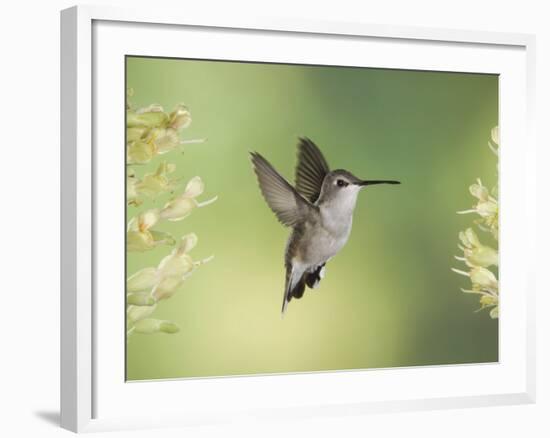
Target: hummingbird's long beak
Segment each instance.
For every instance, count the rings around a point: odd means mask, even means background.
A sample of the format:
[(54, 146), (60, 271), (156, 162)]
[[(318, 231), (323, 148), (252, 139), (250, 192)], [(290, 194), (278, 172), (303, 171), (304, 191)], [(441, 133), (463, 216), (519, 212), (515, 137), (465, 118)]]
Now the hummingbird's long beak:
[(361, 186), (365, 186), (379, 184), (400, 184), (400, 181), (392, 180), (363, 180), (357, 183), (357, 185)]

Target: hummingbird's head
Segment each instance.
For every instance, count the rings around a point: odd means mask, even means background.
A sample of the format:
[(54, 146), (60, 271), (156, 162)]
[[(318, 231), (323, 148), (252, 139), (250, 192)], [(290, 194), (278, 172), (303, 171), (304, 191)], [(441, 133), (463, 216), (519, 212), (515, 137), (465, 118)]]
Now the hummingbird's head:
[(342, 169), (338, 169), (327, 173), (324, 179), (321, 192), (319, 199), (323, 202), (327, 202), (340, 204), (341, 208), (349, 208), (353, 209), (359, 192), (363, 188), (370, 185), (383, 184), (400, 184), (400, 181), (388, 180), (363, 180), (357, 177), (350, 172)]

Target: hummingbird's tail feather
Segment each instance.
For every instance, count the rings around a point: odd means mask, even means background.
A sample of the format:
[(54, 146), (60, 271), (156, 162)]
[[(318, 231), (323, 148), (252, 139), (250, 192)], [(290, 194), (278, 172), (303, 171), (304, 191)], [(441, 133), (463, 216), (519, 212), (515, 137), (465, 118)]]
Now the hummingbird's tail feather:
[(287, 266), (286, 271), (285, 287), (284, 292), (281, 314), (284, 315), (285, 312), (288, 304), (291, 299), (290, 288), (292, 280), (292, 270), (291, 266)]
[(299, 299), (303, 296), (305, 289), (305, 275), (302, 275), (301, 279), (298, 282), (291, 292), (293, 298)]
[(285, 292), (281, 311), (283, 315), (286, 310), (288, 304), (292, 298), (300, 299), (303, 295), (305, 290), (306, 280), (306, 276), (303, 271), (291, 265), (288, 265), (286, 271)]

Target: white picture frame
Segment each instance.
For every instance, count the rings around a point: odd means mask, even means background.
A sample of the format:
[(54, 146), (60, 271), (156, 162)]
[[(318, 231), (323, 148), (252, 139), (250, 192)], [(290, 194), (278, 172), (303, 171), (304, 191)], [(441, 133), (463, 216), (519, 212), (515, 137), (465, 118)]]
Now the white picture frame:
[[(104, 7), (80, 6), (61, 11), (61, 254), (61, 426), (74, 432), (189, 425), (277, 418), (281, 413), (291, 418), (321, 415), (342, 415), (411, 410), (530, 403), (535, 401), (534, 281), (535, 211), (515, 205), (534, 206), (536, 154), (531, 124), (533, 119), (535, 39), (533, 35), (385, 26), (369, 24), (245, 18), (228, 20), (223, 17), (191, 15), (188, 11), (134, 10)], [(501, 248), (502, 290), (516, 290), (516, 294), (502, 294), (500, 345), (502, 352), (499, 364), (488, 364), (303, 374), (125, 383), (121, 376), (121, 338), (106, 336), (124, 325), (118, 304), (99, 297), (108, 277), (121, 266), (104, 252), (106, 238), (116, 246), (123, 237), (118, 224), (109, 232), (108, 219), (97, 213), (122, 203), (116, 189), (108, 200), (105, 187), (121, 183), (118, 162), (108, 163), (97, 154), (96, 146), (106, 130), (118, 140), (124, 129), (122, 111), (111, 113), (105, 95), (117, 105), (124, 101), (121, 54), (181, 56), (175, 47), (161, 43), (184, 31), (204, 39), (189, 55), (223, 59), (235, 59), (319, 62), (332, 57), (343, 65), (351, 65), (347, 59), (358, 45), (367, 44), (374, 46), (369, 66), (491, 72), (502, 76), (501, 109), (501, 201), (502, 205)], [(225, 32), (232, 32), (233, 43), (229, 48), (207, 43)], [(133, 402), (141, 394), (145, 400), (164, 400), (155, 404), (138, 405)], [(303, 61), (299, 52), (301, 42), (308, 48), (311, 58)], [(194, 399), (192, 404), (181, 396), (175, 404), (175, 395), (183, 392)], [(295, 397), (288, 398), (288, 388), (300, 388)], [(263, 50), (268, 39), (272, 52)], [(328, 49), (317, 52), (316, 43)], [(384, 44), (385, 50), (375, 49), (377, 44)], [(521, 234), (513, 231), (523, 224)], [(298, 47), (294, 54), (288, 44)], [(513, 263), (515, 272), (506, 271)]]

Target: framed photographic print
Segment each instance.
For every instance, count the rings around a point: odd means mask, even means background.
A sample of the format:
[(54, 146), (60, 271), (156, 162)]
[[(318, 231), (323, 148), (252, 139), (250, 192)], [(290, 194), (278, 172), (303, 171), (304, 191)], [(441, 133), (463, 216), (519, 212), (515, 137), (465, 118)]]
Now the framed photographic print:
[(184, 14), (74, 6), (62, 12), (62, 426), (75, 431), (202, 424), (277, 417), (283, 411), (294, 417), (533, 402), (534, 398), (534, 269), (531, 258), (535, 240), (534, 184), (535, 152), (531, 135), (534, 41), (533, 36), (354, 24), (239, 19), (226, 21)]

